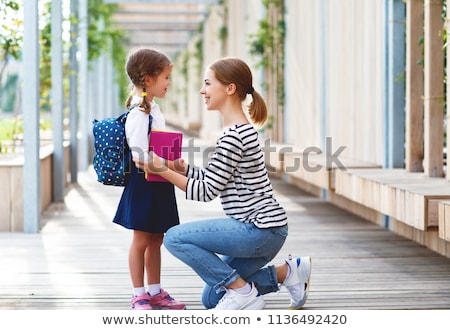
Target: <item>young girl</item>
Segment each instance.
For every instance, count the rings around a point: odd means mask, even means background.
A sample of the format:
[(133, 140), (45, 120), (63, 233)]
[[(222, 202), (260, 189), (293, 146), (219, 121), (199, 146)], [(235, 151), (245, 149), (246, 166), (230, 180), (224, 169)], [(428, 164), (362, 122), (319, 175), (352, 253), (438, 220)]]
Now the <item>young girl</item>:
[(274, 197), (271, 183), (266, 170), (257, 132), (243, 111), (242, 104), (249, 93), (253, 100), (248, 107), (250, 119), (256, 124), (262, 125), (267, 120), (267, 110), (264, 98), (252, 87), (252, 74), (246, 63), (236, 58), (226, 58), (217, 61), (210, 65), (204, 76), (204, 84), (200, 92), (203, 96), (208, 110), (218, 110), (222, 116), (224, 132), (217, 142), (215, 151), (206, 169), (193, 168), (181, 161), (175, 165), (171, 162), (166, 166), (165, 161), (152, 153), (147, 161), (135, 159), (137, 167), (159, 174), (186, 192), (186, 198), (199, 201), (207, 202), (219, 196), (227, 218), (198, 221), (181, 224), (168, 230), (164, 239), (164, 244), (171, 253), (190, 266), (206, 283), (202, 297), (202, 302), (206, 308), (224, 309), (262, 309), (265, 305), (261, 295), (280, 290), (280, 285), (286, 286), (291, 298), (290, 309), (300, 309), (305, 303), (308, 295), (311, 270), (310, 257), (296, 258), (289, 258), (281, 265), (263, 267), (275, 257), (282, 247), (288, 234), (287, 214)]
[[(129, 268), (133, 289), (131, 304), (133, 309), (185, 309), (185, 304), (175, 300), (160, 285), (161, 255), (160, 249), (165, 232), (173, 226), (179, 224), (178, 212), (173, 183), (165, 182), (147, 182), (144, 174), (136, 168), (133, 162), (113, 222), (134, 231), (129, 253)], [(128, 115), (125, 125), (125, 130), (128, 144), (132, 152), (133, 157), (140, 159), (148, 155), (149, 141), (149, 115), (152, 119), (151, 128), (156, 129), (165, 129), (165, 121), (158, 105), (153, 101), (153, 97), (162, 98), (166, 95), (170, 82), (169, 78), (172, 70), (172, 61), (165, 55), (155, 50), (143, 48), (131, 51), (126, 62), (126, 71), (133, 86), (131, 94), (126, 103), (126, 107), (131, 110)], [(147, 288), (144, 287), (144, 268), (147, 276)]]

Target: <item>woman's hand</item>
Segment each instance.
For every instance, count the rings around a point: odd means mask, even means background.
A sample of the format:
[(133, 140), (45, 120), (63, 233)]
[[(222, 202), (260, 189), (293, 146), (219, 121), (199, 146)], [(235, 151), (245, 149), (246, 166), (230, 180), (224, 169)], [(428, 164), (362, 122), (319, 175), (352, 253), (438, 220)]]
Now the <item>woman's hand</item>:
[(184, 159), (180, 158), (173, 161), (168, 161), (168, 167), (172, 170), (173, 170), (180, 174), (185, 175), (186, 175), (187, 169), (187, 164)]
[(148, 153), (148, 160), (140, 160), (136, 158), (132, 158), (138, 168), (148, 173), (159, 174), (168, 170), (165, 160), (160, 157), (157, 155), (152, 151)]
[[(184, 174), (178, 173), (178, 171), (186, 171), (187, 165), (183, 159), (177, 160), (175, 164), (171, 161), (167, 161), (161, 158), (152, 152), (148, 152), (148, 160), (141, 160), (133, 157), (133, 161), (135, 162), (137, 168), (141, 169), (145, 172), (159, 175), (163, 177), (168, 181), (175, 185), (182, 190), (186, 192), (186, 188), (188, 179)], [(179, 169), (175, 168), (178, 167)]]

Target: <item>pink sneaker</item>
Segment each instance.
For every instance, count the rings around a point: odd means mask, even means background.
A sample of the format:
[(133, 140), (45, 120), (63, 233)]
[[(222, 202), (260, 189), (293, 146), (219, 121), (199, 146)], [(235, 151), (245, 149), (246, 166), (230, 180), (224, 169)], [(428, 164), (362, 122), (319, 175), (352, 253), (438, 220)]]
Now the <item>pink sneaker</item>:
[(131, 308), (137, 310), (152, 310), (152, 306), (151, 306), (149, 301), (150, 299), (150, 297), (148, 293), (144, 293), (140, 295), (133, 297), (131, 301)]
[(165, 290), (161, 289), (161, 291), (159, 294), (152, 296), (150, 296), (150, 294), (148, 299), (150, 304), (153, 308), (154, 309), (164, 309), (179, 310), (186, 309), (186, 308), (185, 304), (178, 301), (171, 297)]

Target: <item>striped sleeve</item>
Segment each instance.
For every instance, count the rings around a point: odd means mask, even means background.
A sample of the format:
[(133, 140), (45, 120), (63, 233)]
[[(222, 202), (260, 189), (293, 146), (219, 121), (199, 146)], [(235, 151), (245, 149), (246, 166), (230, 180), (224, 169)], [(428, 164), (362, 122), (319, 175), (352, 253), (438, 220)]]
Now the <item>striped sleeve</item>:
[(194, 167), (188, 164), (188, 168), (186, 172), (186, 176), (189, 178), (190, 178), (198, 180), (203, 180), (205, 176), (205, 172), (203, 169)]
[(192, 200), (207, 202), (212, 200), (218, 196), (225, 188), (232, 177), (235, 170), (242, 158), (242, 153), (243, 143), (238, 133), (230, 131), (219, 139), (214, 152), (207, 167), (203, 170), (196, 171), (192, 168), (188, 168), (188, 180), (186, 192), (186, 198)]

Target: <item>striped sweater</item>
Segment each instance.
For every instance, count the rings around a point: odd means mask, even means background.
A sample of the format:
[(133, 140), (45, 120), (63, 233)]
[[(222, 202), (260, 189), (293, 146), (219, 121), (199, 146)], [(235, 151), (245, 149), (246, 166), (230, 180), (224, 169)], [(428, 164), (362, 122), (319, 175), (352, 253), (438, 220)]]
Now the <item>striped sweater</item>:
[(229, 129), (218, 139), (214, 153), (205, 169), (196, 168), (188, 166), (187, 175), (188, 179), (186, 193), (187, 199), (205, 202), (210, 201), (220, 195), (221, 202), (226, 215), (246, 223), (253, 223), (260, 228), (278, 227), (287, 224), (287, 218), (285, 210), (281, 207), (273, 195), (272, 185), (268, 177), (263, 154), (259, 144), (258, 133), (251, 124), (235, 125)]

